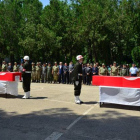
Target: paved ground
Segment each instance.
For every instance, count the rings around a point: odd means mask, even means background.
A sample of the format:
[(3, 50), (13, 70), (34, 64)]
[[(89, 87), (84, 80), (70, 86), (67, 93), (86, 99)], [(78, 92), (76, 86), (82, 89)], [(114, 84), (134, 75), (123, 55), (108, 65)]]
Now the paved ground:
[(140, 109), (137, 107), (131, 107), (116, 105), (111, 105), (107, 104), (100, 108), (98, 103), (99, 99), (99, 91), (98, 87), (88, 86), (83, 86), (82, 89), (81, 99), (86, 103), (81, 105), (76, 105), (74, 102), (73, 89), (73, 85), (51, 84), (32, 84), (31, 99), (27, 99), (25, 100), (21, 99), (23, 92), (21, 83), (19, 83), (19, 98), (0, 98), (0, 140), (58, 140), (56, 139), (63, 140), (140, 140)]

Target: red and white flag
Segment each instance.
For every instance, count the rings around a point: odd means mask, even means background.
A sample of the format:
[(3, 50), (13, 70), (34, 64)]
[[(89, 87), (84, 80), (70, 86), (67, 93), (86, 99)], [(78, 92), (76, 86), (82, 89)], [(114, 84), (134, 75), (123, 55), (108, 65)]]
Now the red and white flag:
[(93, 76), (92, 80), (92, 84), (95, 85), (99, 86), (100, 90), (100, 102), (113, 103), (118, 104), (131, 105), (136, 106), (140, 106), (140, 77), (127, 77), (109, 76)]

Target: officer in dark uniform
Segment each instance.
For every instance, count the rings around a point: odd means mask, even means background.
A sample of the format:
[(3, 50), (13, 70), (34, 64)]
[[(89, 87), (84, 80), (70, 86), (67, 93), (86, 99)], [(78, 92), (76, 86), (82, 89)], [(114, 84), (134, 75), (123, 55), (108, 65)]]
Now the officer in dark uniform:
[(24, 94), (23, 99), (31, 98), (30, 97), (30, 91), (31, 77), (32, 66), (31, 65), (29, 62), (29, 56), (24, 56), (24, 62), (25, 62), (23, 66), (23, 75), (22, 73), (23, 79), (23, 89), (25, 93), (25, 96)]
[(83, 56), (81, 55), (79, 55), (76, 57), (77, 61), (77, 62), (74, 67), (72, 79), (74, 83), (74, 88), (75, 102), (76, 104), (80, 104), (83, 103), (80, 99), (79, 97), (81, 92), (82, 77), (82, 68)]

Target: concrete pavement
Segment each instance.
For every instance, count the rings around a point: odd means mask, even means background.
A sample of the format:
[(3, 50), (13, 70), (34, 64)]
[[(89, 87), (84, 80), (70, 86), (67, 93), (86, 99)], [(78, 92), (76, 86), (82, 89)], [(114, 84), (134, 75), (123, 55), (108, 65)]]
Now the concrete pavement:
[(73, 85), (53, 84), (32, 83), (31, 88), (31, 99), (21, 99), (22, 95), (24, 94), (21, 83), (19, 83), (19, 94), (18, 98), (0, 98), (0, 140), (58, 140), (120, 140), (140, 140), (140, 111), (139, 107), (132, 107), (117, 105), (113, 105), (107, 104), (100, 108), (98, 103), (99, 99), (99, 88), (96, 86), (83, 86), (82, 91), (81, 98), (85, 103), (81, 105), (74, 104)]

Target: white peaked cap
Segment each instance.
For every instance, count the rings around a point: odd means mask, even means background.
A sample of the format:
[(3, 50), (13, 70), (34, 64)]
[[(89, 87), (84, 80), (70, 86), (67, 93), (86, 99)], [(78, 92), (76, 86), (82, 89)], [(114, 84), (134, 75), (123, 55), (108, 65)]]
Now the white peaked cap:
[(79, 55), (75, 58), (78, 60), (82, 59), (84, 57), (81, 55)]
[(24, 59), (25, 60), (29, 60), (29, 56), (24, 56), (23, 60)]

